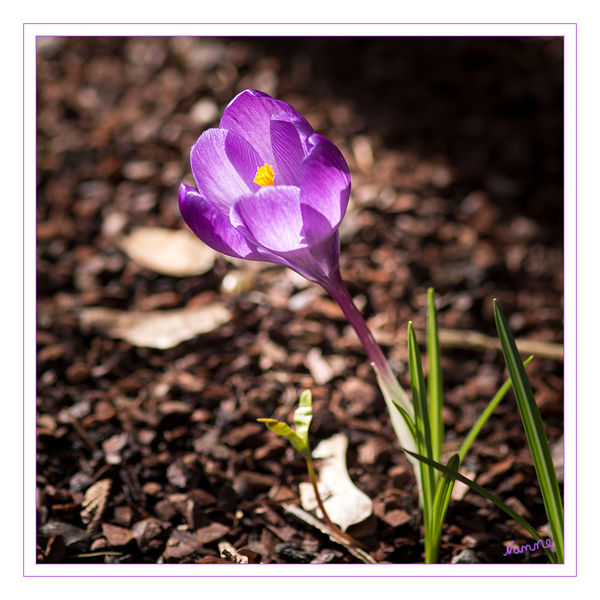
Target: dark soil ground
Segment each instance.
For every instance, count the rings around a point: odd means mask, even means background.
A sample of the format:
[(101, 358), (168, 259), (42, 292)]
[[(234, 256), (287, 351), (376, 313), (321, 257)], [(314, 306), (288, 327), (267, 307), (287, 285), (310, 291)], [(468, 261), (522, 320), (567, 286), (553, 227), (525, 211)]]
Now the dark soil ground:
[[(349, 287), (407, 390), (408, 382), (404, 336), (409, 319), (423, 332), (426, 288), (435, 287), (441, 327), (495, 336), (491, 299), (498, 298), (517, 338), (563, 344), (562, 43), (561, 38), (89, 38), (39, 39), (38, 62), (38, 280), (37, 490), (38, 558), (40, 562), (202, 563), (234, 560), (218, 546), (226, 541), (251, 563), (358, 562), (358, 558), (282, 508), (299, 500), (298, 484), (307, 479), (302, 458), (255, 420), (266, 415), (289, 421), (300, 390), (310, 387), (314, 400), (312, 446), (340, 431), (349, 438), (348, 467), (352, 481), (374, 501), (374, 526), (362, 543), (377, 562), (422, 563), (422, 525), (409, 463), (401, 453), (365, 353), (335, 305), (318, 289), (278, 266), (233, 264), (221, 256), (207, 273), (186, 277), (167, 276), (139, 265), (122, 250), (121, 238), (137, 227), (185, 228), (177, 208), (177, 188), (182, 180), (190, 181), (189, 148), (204, 129), (217, 125), (223, 107), (239, 90), (253, 86), (294, 104), (316, 129), (338, 144), (352, 168), (352, 204), (342, 229), (341, 269)], [(518, 412), (511, 394), (499, 407), (468, 455), (463, 471), (494, 492), (543, 531), (546, 518)], [(225, 305), (233, 317), (220, 327), (164, 350), (141, 347), (82, 325), (81, 313), (90, 306), (139, 311), (200, 307), (214, 303)], [(498, 349), (468, 346), (461, 334), (457, 343), (444, 349), (446, 448), (454, 450), (507, 375)], [(545, 562), (542, 553), (503, 557), (505, 542), (526, 543), (528, 538), (503, 512), (471, 492), (451, 503), (442, 539), (440, 562)], [(563, 422), (563, 360), (541, 352), (528, 369), (551, 445), (560, 457)], [(81, 513), (92, 492), (97, 497), (87, 518)]]

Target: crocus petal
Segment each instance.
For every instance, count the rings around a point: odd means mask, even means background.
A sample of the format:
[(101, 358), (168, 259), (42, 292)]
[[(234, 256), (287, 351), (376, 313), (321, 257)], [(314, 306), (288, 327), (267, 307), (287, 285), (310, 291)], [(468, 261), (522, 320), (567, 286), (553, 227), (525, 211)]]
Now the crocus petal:
[(300, 186), (301, 192), (301, 205), (302, 217), (306, 224), (303, 233), (309, 244), (318, 243), (329, 236), (339, 226), (347, 208), (350, 194), (350, 176), (348, 167), (342, 155), (335, 145), (325, 137), (315, 134), (310, 137), (309, 142), (312, 147), (308, 156), (304, 161)]
[(191, 168), (199, 191), (202, 196), (220, 206), (224, 212), (228, 211), (230, 205), (240, 196), (256, 191), (258, 187), (253, 181), (257, 169), (261, 164), (261, 159), (255, 150), (245, 139), (234, 133), (223, 129), (209, 129), (202, 134), (192, 148), (191, 155)]
[(332, 280), (335, 274), (339, 269), (339, 239), (336, 232), (333, 236), (317, 246), (302, 248), (287, 252), (278, 253), (279, 260), (279, 264), (284, 264), (294, 270), (307, 279), (320, 284), (325, 288)]
[(301, 233), (303, 226), (302, 217), (300, 209), (300, 189), (292, 186), (269, 186), (261, 188), (256, 194), (242, 197), (232, 206), (230, 217), (233, 225), (239, 228), (242, 233), (254, 244), (276, 253), (290, 251), (306, 247)]
[(230, 256), (256, 260), (265, 260), (258, 252), (249, 245), (244, 237), (230, 222), (228, 212), (224, 212), (212, 203), (208, 201), (194, 188), (182, 183), (179, 189), (179, 208), (185, 222), (196, 235), (205, 243), (217, 251)]
[(314, 132), (305, 120), (299, 121), (294, 114), (281, 111), (272, 116), (270, 127), (271, 145), (274, 157), (274, 165), (277, 176), (276, 184), (300, 186), (300, 182), (303, 162), (309, 151), (309, 138)]
[(264, 161), (275, 166), (276, 162), (271, 143), (271, 119), (275, 114), (279, 120), (293, 122), (297, 128), (309, 135), (313, 130), (303, 116), (287, 103), (273, 98), (262, 92), (250, 89), (239, 93), (225, 108), (219, 127), (235, 133), (245, 138), (255, 149)]
[(270, 261), (293, 269), (309, 280), (325, 285), (339, 269), (339, 237), (337, 231), (333, 231), (328, 238), (312, 246), (306, 244), (301, 233), (304, 226), (299, 205), (299, 189), (291, 186), (262, 188), (256, 195), (242, 198), (231, 208), (231, 221), (247, 239), (249, 244), (265, 257), (271, 255)]

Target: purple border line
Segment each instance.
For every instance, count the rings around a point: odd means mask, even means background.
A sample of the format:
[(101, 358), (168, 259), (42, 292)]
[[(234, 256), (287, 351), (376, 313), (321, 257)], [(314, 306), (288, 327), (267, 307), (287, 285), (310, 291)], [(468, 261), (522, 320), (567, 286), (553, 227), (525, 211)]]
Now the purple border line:
[[(574, 443), (575, 459), (575, 488), (574, 492), (575, 506), (575, 526), (574, 530), (575, 554), (575, 576), (577, 576), (578, 568), (578, 515), (577, 511), (578, 503), (578, 463), (577, 459), (578, 455), (577, 431), (578, 417), (578, 301), (578, 49), (577, 24), (575, 23), (575, 101), (575, 129), (574, 133), (575, 137), (575, 179), (574, 184), (575, 190), (575, 238), (574, 243), (575, 249), (575, 314), (574, 318), (575, 322), (575, 346), (574, 350), (575, 366), (575, 380), (574, 384), (575, 388), (575, 439)], [(564, 495), (564, 482), (563, 484), (563, 497)], [(563, 412), (563, 424), (564, 422), (564, 410)]]
[(23, 162), (22, 179), (22, 281), (22, 359), (23, 363), (22, 378), (23, 399), (22, 400), (22, 455), (23, 459), (22, 466), (22, 492), (23, 496), (22, 511), (22, 536), (23, 540), (22, 549), (22, 576), (25, 577), (25, 562), (26, 558), (25, 541), (26, 528), (25, 523), (26, 474), (25, 469), (26, 441), (26, 432), (25, 425), (26, 421), (25, 370), (26, 359), (25, 326), (25, 302), (26, 276), (25, 253), (25, 211), (26, 197), (25, 184), (26, 178), (25, 174), (26, 152), (25, 124), (26, 120), (25, 97), (25, 24), (23, 24), (22, 33), (22, 144), (22, 158)]
[(295, 23), (283, 22), (252, 22), (248, 23), (236, 22), (161, 22), (97, 22), (92, 23), (86, 22), (26, 22), (22, 25), (136, 25), (140, 26), (151, 25), (162, 25), (166, 26), (177, 25), (243, 25), (247, 26), (264, 25), (287, 25), (294, 26), (317, 25), (332, 25), (339, 26), (358, 25), (363, 26), (380, 25), (384, 26), (405, 25), (488, 25), (492, 26), (501, 25), (577, 25), (577, 22), (464, 22), (367, 22), (363, 23), (353, 22), (299, 22)]
[[(40, 25), (92, 25), (122, 25), (145, 26), (150, 25), (171, 26), (175, 25), (200, 26), (219, 26), (223, 25), (248, 26), (264, 25), (271, 26), (281, 25), (296, 26), (320, 26), (324, 25), (341, 26), (355, 25), (364, 26), (429, 25), (440, 26), (465, 25), (469, 26), (486, 25), (494, 26), (511, 25), (555, 25), (574, 26), (574, 49), (575, 61), (574, 68), (575, 88), (574, 92), (575, 110), (574, 118), (575, 166), (574, 181), (575, 203), (575, 238), (574, 242), (575, 266), (574, 274), (575, 282), (574, 298), (575, 310), (574, 318), (575, 324), (575, 346), (574, 350), (575, 366), (575, 441), (574, 445), (575, 461), (575, 529), (574, 533), (575, 573), (569, 574), (473, 574), (375, 574), (367, 573), (363, 575), (341, 574), (262, 574), (181, 574), (101, 574), (92, 573), (80, 574), (33, 574), (29, 575), (25, 573), (25, 558), (26, 554), (25, 543), (25, 502), (23, 502), (23, 550), (22, 577), (31, 577), (69, 578), (94, 577), (141, 578), (151, 577), (204, 578), (242, 577), (251, 578), (283, 578), (296, 577), (341, 578), (374, 577), (382, 578), (415, 577), (453, 578), (458, 577), (506, 577), (510, 578), (565, 577), (578, 577), (577, 528), (577, 483), (578, 479), (577, 462), (578, 451), (577, 442), (577, 400), (578, 396), (577, 363), (578, 338), (577, 334), (578, 320), (577, 308), (578, 304), (578, 246), (577, 242), (578, 224), (578, 183), (577, 179), (578, 169), (578, 138), (577, 134), (578, 124), (578, 53), (578, 39), (577, 22), (501, 22), (497, 23), (483, 22), (384, 22), (362, 23), (351, 22), (283, 23), (279, 22), (271, 23), (258, 22), (254, 23), (225, 22), (203, 23), (185, 23), (171, 22), (165, 23), (149, 22), (143, 23), (121, 22), (91, 23), (71, 22), (52, 22), (48, 23), (34, 22), (22, 22), (22, 49), (23, 59), (22, 68), (23, 120), (22, 124), (23, 140), (22, 154), (23, 162), (22, 182), (23, 186), (22, 229), (23, 236), (22, 245), (23, 264), (22, 269), (23, 279), (22, 283), (23, 303), (22, 321), (23, 343), (22, 349), (23, 367), (22, 381), (23, 389), (23, 402), (22, 409), (23, 423), (22, 427), (23, 435), (22, 449), (23, 453), (23, 463), (22, 467), (23, 479), (22, 486), (24, 500), (26, 487), (25, 468), (25, 360), (25, 291), (26, 287), (25, 266), (25, 201), (26, 193), (25, 184), (26, 180), (25, 165), (26, 150), (25, 131), (25, 92), (26, 88), (25, 77), (26, 67), (25, 63), (26, 31), (27, 26)], [(122, 564), (124, 565), (108, 565), (112, 568), (156, 567), (156, 565)], [(524, 563), (520, 565), (510, 565), (511, 568), (535, 567), (551, 569), (554, 565), (533, 565)], [(414, 564), (399, 564), (390, 566), (418, 568), (426, 568), (430, 566), (420, 563)], [(563, 99), (566, 97), (565, 75), (566, 65), (563, 44)], [(469, 37), (461, 34), (435, 34), (430, 37)], [(519, 34), (496, 35), (487, 34), (478, 37), (520, 37)], [(211, 565), (218, 570), (220, 566), (225, 570), (231, 570), (231, 565)], [(500, 566), (509, 566), (502, 563), (489, 563), (481, 567)], [(566, 128), (566, 117), (563, 100), (563, 133)], [(563, 135), (563, 158), (566, 153), (566, 136)], [(310, 565), (312, 569), (320, 567), (331, 568), (332, 565)], [(429, 37), (422, 34), (412, 36), (404, 34), (402, 37)], [(112, 37), (136, 36), (129, 34), (117, 35), (111, 34)], [(288, 568), (293, 565), (275, 565), (275, 567)], [(565, 400), (563, 394), (563, 428)], [(545, 34), (529, 35), (533, 37), (540, 37)], [(352, 33), (349, 37), (362, 37)], [(94, 569), (105, 565), (92, 565)], [(238, 35), (227, 34), (231, 37), (241, 37)], [(296, 37), (289, 35), (282, 35), (279, 37)], [(563, 172), (564, 177), (566, 161), (564, 161)], [(365, 569), (374, 570), (369, 566), (365, 565)], [(375, 37), (366, 33), (364, 37)], [(62, 563), (70, 567), (72, 563)], [(563, 274), (565, 262), (563, 255)], [(254, 37), (272, 37), (263, 35)], [(35, 62), (37, 72), (37, 54)], [(401, 37), (389, 35), (384, 37)], [(566, 203), (563, 208), (566, 214)], [(343, 569), (345, 565), (338, 565)], [(565, 188), (563, 180), (563, 193)], [(304, 566), (299, 566), (305, 571)], [(34, 98), (34, 104), (38, 103)]]

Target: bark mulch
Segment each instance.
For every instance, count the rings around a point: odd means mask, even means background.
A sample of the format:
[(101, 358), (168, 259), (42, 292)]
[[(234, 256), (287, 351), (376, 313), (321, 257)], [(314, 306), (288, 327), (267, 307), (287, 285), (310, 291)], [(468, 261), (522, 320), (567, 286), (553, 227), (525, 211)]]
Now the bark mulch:
[[(410, 465), (400, 451), (367, 358), (337, 307), (321, 290), (280, 267), (234, 263), (221, 256), (205, 274), (183, 277), (163, 275), (134, 262), (122, 249), (122, 237), (139, 227), (185, 228), (177, 209), (177, 188), (182, 180), (190, 182), (189, 149), (202, 131), (217, 124), (224, 105), (240, 90), (251, 86), (291, 102), (315, 128), (338, 144), (352, 168), (352, 203), (342, 229), (341, 268), (349, 287), (407, 390), (405, 331), (410, 319), (423, 338), (426, 288), (435, 287), (441, 328), (495, 336), (491, 299), (497, 297), (517, 338), (563, 344), (562, 41), (557, 38), (40, 38), (38, 47), (37, 356), (37, 557), (39, 562), (96, 563), (204, 563), (242, 561), (268, 563), (352, 563), (360, 560), (284, 509), (285, 503), (298, 503), (298, 484), (307, 480), (302, 458), (255, 419), (263, 416), (289, 420), (301, 389), (312, 389), (315, 413), (311, 433), (312, 446), (340, 431), (349, 437), (348, 469), (353, 482), (374, 501), (374, 517), (363, 545), (377, 562), (422, 563), (422, 527)], [(500, 405), (468, 455), (463, 471), (499, 496), (543, 531), (546, 519), (518, 411), (511, 395)], [(457, 342), (444, 348), (446, 449), (454, 450), (507, 375), (497, 347), (469, 346), (461, 333)], [(546, 562), (542, 553), (503, 556), (506, 541), (523, 544), (530, 540), (506, 515), (473, 493), (463, 493), (449, 508), (440, 551), (440, 562)], [(225, 306), (231, 319), (210, 331), (166, 349), (143, 348), (81, 324), (82, 310), (98, 307), (138, 312), (211, 306)], [(552, 448), (562, 460), (563, 370), (561, 358), (541, 352), (528, 369)]]

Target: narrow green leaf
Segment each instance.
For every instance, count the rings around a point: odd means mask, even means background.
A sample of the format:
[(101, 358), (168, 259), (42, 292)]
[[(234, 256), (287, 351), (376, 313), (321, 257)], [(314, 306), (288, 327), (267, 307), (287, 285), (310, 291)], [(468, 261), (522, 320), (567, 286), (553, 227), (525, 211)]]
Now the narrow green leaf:
[[(422, 455), (412, 452), (404, 448), (404, 451), (426, 464), (463, 483), (492, 502), (499, 508), (505, 512), (518, 523), (536, 540), (543, 540), (535, 530), (532, 525), (507, 505), (499, 498), (482, 487), (459, 473), (455, 473), (448, 467)], [(554, 563), (558, 562), (556, 555), (549, 550), (545, 548), (544, 549), (550, 560)]]
[(392, 399), (392, 402), (401, 415), (409, 430), (411, 434), (413, 439), (416, 440), (417, 438), (417, 434), (416, 430), (415, 425), (410, 416), (399, 403)]
[(433, 508), (434, 520), (434, 526), (439, 526), (440, 531), (443, 523), (450, 499), (456, 477), (460, 464), (460, 459), (457, 453), (452, 455), (447, 464), (448, 471), (444, 472), (437, 485), (434, 496)]
[[(408, 323), (408, 356), (411, 387), (414, 409), (417, 446), (417, 450), (428, 457), (432, 456), (430, 428), (425, 385), (418, 345), (412, 322)], [(423, 512), (426, 537), (429, 536), (433, 495), (437, 475), (434, 470), (421, 463), (420, 468), (421, 474), (423, 505)]]
[(274, 419), (266, 418), (259, 418), (257, 421), (265, 424), (270, 430), (279, 435), (286, 437), (293, 447), (302, 454), (304, 455), (309, 449), (307, 441), (301, 437), (292, 429), (286, 423), (280, 422)]
[(530, 449), (539, 483), (546, 512), (552, 533), (557, 555), (559, 562), (563, 562), (563, 507), (558, 482), (542, 420), (533, 393), (530, 383), (521, 361), (519, 353), (507, 323), (496, 300), (494, 298), (494, 316), (505, 359), (512, 382), (512, 385)]
[(442, 528), (451, 497), (452, 492), (460, 464), (460, 459), (458, 454), (454, 454), (449, 460), (447, 464), (448, 472), (443, 473), (439, 479), (435, 490), (433, 502), (432, 519), (431, 535), (426, 548), (426, 563), (433, 563), (437, 561)]
[(415, 417), (415, 424), (418, 434), (421, 438), (420, 443), (427, 456), (432, 457), (431, 438), (431, 433), (428, 410), (426, 390), (424, 378), (417, 339), (414, 330), (412, 322), (408, 323), (408, 342), (409, 366), (411, 385)]
[[(488, 404), (468, 433), (460, 447), (458, 453), (462, 462), (470, 447), (493, 412), (498, 405), (506, 395), (512, 385), (510, 377), (501, 387)], [(526, 366), (533, 360), (533, 356), (529, 356), (523, 365)]]
[(429, 407), (429, 412), (431, 431), (432, 459), (439, 461), (441, 456), (444, 433), (444, 428), (442, 415), (443, 401), (443, 385), (441, 365), (441, 355), (439, 343), (437, 316), (434, 299), (434, 288), (429, 288), (427, 294), (428, 301), (427, 322), (427, 349), (429, 370), (428, 377)]

